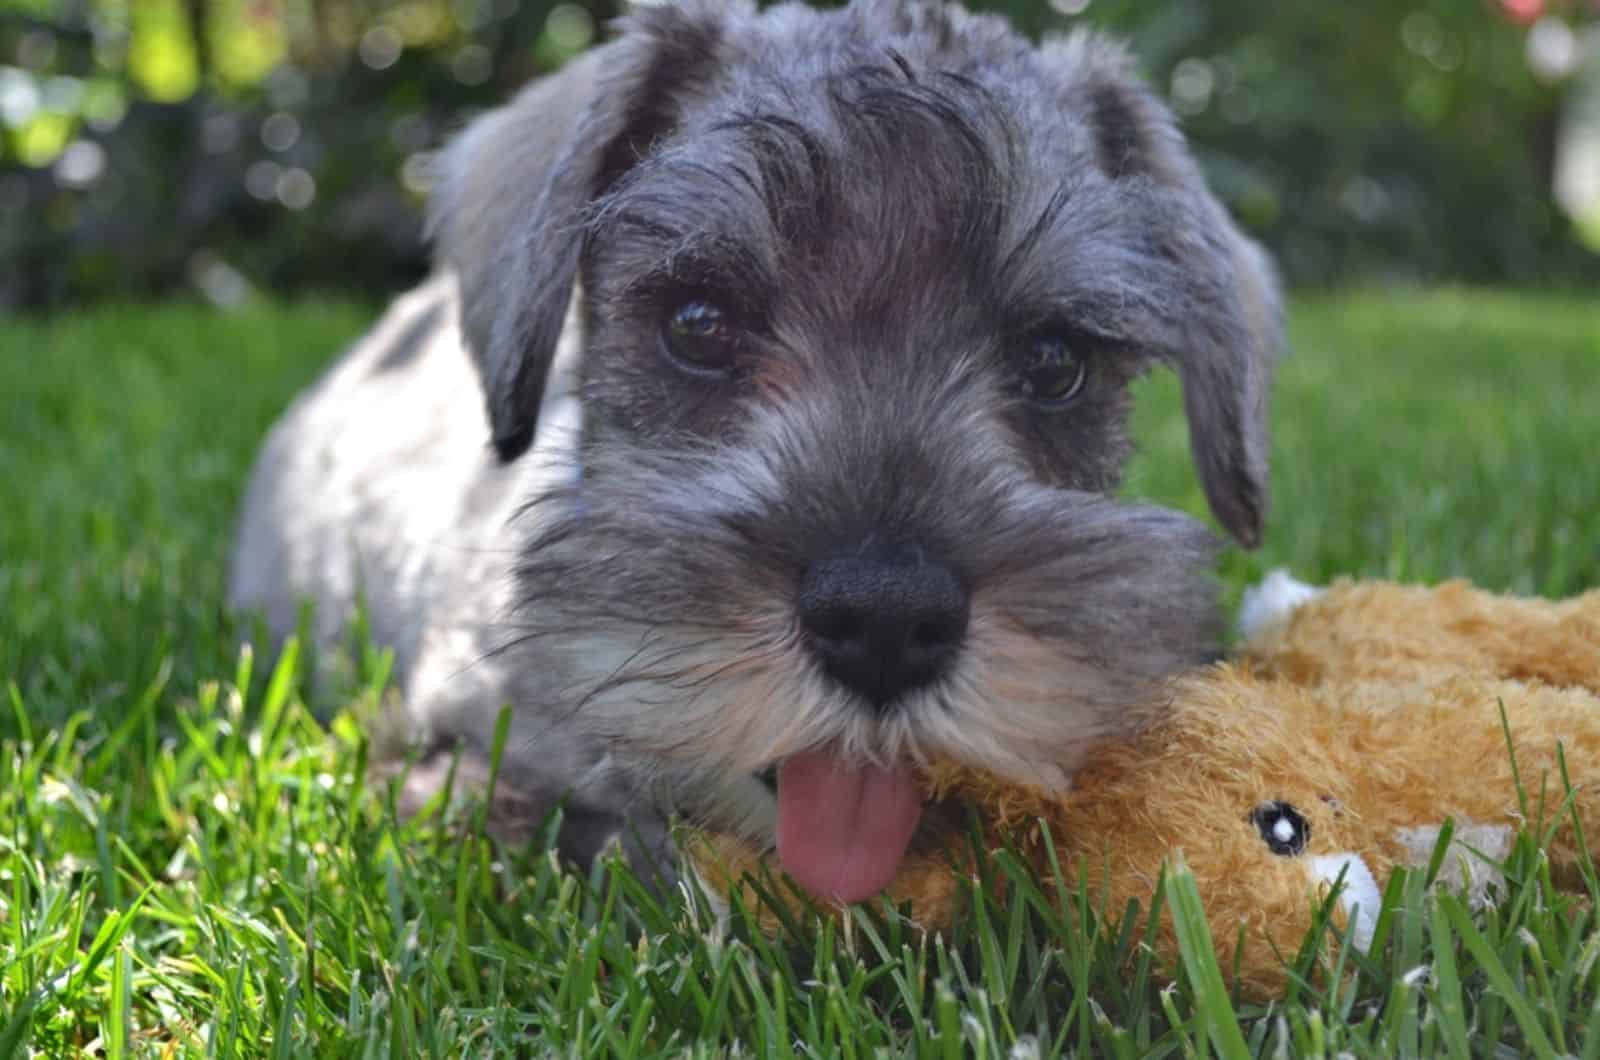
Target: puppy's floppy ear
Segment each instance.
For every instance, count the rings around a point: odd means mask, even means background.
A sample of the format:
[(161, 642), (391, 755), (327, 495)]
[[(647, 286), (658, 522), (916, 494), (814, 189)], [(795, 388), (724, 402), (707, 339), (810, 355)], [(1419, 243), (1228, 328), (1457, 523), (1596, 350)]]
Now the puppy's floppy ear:
[(1171, 353), (1181, 378), (1194, 458), (1213, 513), (1240, 543), (1251, 548), (1259, 543), (1268, 506), (1268, 396), (1273, 366), (1285, 343), (1278, 277), (1264, 251), (1239, 231), (1223, 206), (1212, 196), (1169, 111), (1142, 85), (1124, 48), (1096, 34), (1079, 33), (1046, 46), (1045, 54), (1066, 80), (1068, 105), (1087, 120), (1098, 165), (1110, 179), (1152, 182), (1169, 207), (1154, 239), (1161, 255), (1181, 272), (1186, 290), (1173, 291), (1185, 315), (1185, 348)]
[(1210, 334), (1201, 334), (1180, 367), (1185, 408), (1190, 427), (1192, 451), (1212, 510), (1240, 543), (1252, 549), (1260, 543), (1269, 504), (1269, 451), (1268, 398), (1273, 364), (1284, 346), (1282, 307), (1276, 275), (1264, 250), (1234, 231), (1225, 214), (1218, 219), (1230, 236), (1208, 252), (1230, 282), (1218, 295), (1230, 304)]
[(429, 223), (437, 260), (454, 268), (460, 288), (462, 329), (484, 389), (494, 448), (503, 461), (514, 459), (532, 444), (547, 373), (563, 329), (579, 262), (584, 210), (676, 126), (682, 94), (712, 72), (730, 6), (694, 2), (642, 8), (621, 22), (621, 35), (526, 88), (515, 100), (472, 123), (443, 153), (439, 185), (430, 204)]

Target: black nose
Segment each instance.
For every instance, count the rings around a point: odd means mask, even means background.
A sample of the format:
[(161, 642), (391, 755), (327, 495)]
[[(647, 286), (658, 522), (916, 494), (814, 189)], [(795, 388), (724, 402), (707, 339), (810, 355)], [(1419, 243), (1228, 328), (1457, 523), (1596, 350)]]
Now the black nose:
[(877, 547), (820, 561), (807, 568), (800, 586), (799, 613), (813, 651), (831, 677), (881, 709), (902, 693), (935, 680), (958, 650), (968, 624), (969, 596), (955, 573), (914, 546)]

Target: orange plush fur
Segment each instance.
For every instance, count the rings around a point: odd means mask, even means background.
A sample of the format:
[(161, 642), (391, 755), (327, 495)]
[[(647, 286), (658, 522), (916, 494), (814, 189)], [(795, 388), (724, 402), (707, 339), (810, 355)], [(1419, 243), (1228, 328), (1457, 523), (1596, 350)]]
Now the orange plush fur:
[[(1344, 880), (1332, 919), (1361, 945), (1369, 941), (1379, 894), (1396, 866), (1426, 866), (1448, 817), (1456, 830), (1440, 877), (1479, 899), (1487, 894), (1516, 829), (1524, 824), (1501, 709), (1523, 785), (1535, 806), (1543, 789), (1552, 816), (1562, 807), (1558, 744), (1576, 792), (1548, 850), (1557, 879), (1575, 883), (1578, 852), (1574, 815), (1593, 838), (1600, 830), (1600, 590), (1563, 603), (1495, 596), (1459, 582), (1426, 588), (1344, 581), (1271, 618), (1247, 640), (1236, 659), (1176, 681), (1166, 719), (1135, 742), (1102, 748), (1064, 796), (1028, 790), (963, 767), (937, 763), (927, 773), (936, 796), (966, 802), (1043, 873), (1052, 862), (1037, 821), (1048, 822), (1056, 861), (1076, 886), (1077, 875), (1118, 914), (1131, 899), (1147, 910), (1161, 868), (1179, 854), (1197, 880), (1221, 966), (1248, 997), (1280, 994), (1292, 959), (1336, 877)], [(969, 840), (961, 834), (945, 849), (909, 857), (888, 894), (926, 929), (943, 929), (961, 912)], [(724, 837), (708, 837), (694, 857), (703, 880), (724, 893), (763, 855)], [(1291, 806), (1299, 822), (1277, 825), (1305, 840), (1303, 850), (1274, 854), (1252, 812), (1275, 804)], [(1156, 942), (1168, 968), (1176, 967), (1176, 939), (1165, 915)]]

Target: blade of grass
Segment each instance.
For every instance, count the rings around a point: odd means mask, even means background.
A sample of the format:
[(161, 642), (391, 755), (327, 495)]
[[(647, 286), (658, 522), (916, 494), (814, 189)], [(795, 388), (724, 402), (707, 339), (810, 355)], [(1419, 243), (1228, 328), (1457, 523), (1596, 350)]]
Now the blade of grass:
[(1166, 876), (1167, 901), (1175, 926), (1181, 959), (1194, 994), (1194, 1002), (1219, 1053), (1230, 1060), (1240, 1060), (1250, 1055), (1217, 960), (1210, 930), (1193, 873), (1180, 858)]
[(1528, 1004), (1526, 998), (1486, 939), (1474, 924), (1464, 905), (1453, 895), (1440, 895), (1436, 899), (1455, 932), (1470, 952), (1500, 999), (1511, 1011), (1533, 1054), (1543, 1060), (1557, 1055), (1538, 1019)]

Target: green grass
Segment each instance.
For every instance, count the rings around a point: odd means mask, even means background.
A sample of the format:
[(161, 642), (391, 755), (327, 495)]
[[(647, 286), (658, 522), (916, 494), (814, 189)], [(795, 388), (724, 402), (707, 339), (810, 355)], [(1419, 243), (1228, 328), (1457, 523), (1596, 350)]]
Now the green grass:
[[(794, 947), (775, 947), (740, 918), (718, 935), (692, 897), (659, 903), (614, 867), (583, 881), (554, 868), (538, 847), (507, 851), (484, 840), (469, 809), (396, 825), (385, 789), (365, 782), (362, 725), (383, 687), (385, 659), (372, 653), (352, 702), (305, 705), (293, 657), (268, 674), (238, 651), (219, 601), (231, 516), (253, 446), (281, 405), (370, 314), (357, 306), (309, 303), (222, 316), (188, 307), (99, 309), (51, 322), (0, 322), (0, 481), (7, 483), (0, 518), (0, 1054), (440, 1056), (481, 1055), (1179, 1055), (1600, 1055), (1600, 891), (1572, 901), (1554, 889), (1535, 834), (1523, 835), (1507, 866), (1510, 894), (1487, 912), (1427, 897), (1425, 873), (1398, 878), (1387, 896), (1378, 949), (1345, 984), (1300, 987), (1268, 1009), (1238, 1004), (1220, 989), (1189, 878), (1175, 873), (1162, 896), (1189, 929), (1176, 987), (1164, 991), (1142, 941), (1146, 920), (1027, 879), (1004, 854), (989, 864), (1016, 884), (1008, 907), (984, 903), (953, 940), (929, 942), (878, 910)], [(1275, 405), (1275, 522), (1261, 552), (1225, 561), (1230, 591), (1280, 563), (1311, 579), (1347, 573), (1429, 580), (1464, 574), (1489, 587), (1558, 595), (1600, 583), (1600, 477), (1595, 456), (1600, 303), (1474, 292), (1299, 301)], [(1143, 396), (1133, 490), (1201, 512), (1174, 386), (1154, 379)]]

